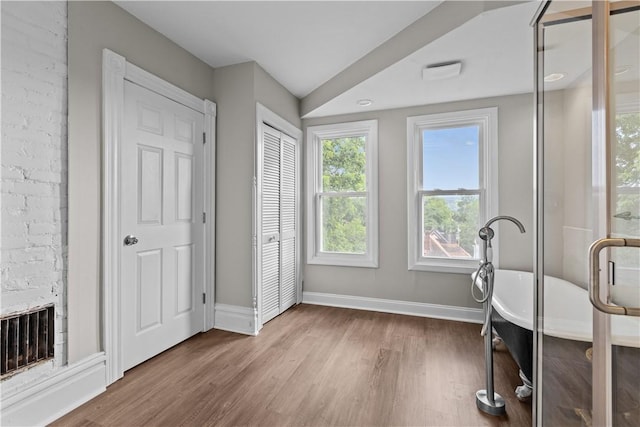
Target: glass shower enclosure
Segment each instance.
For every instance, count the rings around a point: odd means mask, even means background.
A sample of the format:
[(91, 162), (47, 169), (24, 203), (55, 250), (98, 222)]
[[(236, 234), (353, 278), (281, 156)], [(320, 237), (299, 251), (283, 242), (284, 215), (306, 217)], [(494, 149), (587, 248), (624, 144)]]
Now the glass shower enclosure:
[[(535, 60), (536, 208), (535, 311), (537, 315), (534, 334), (535, 360), (534, 424), (549, 426), (640, 426), (640, 253), (640, 155), (640, 1), (554, 1), (543, 3), (534, 20)], [(581, 299), (563, 300), (550, 277), (584, 289)]]

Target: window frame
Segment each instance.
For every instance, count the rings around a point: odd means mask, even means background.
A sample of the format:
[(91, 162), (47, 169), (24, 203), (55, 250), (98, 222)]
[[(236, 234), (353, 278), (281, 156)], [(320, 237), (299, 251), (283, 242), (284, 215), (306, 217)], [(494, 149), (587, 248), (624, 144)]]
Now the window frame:
[[(423, 244), (419, 234), (423, 235), (422, 200), (423, 195), (479, 194), (480, 224), (497, 214), (498, 208), (498, 107), (489, 107), (477, 109), (407, 117), (407, 187), (408, 225), (407, 229), (408, 241), (408, 270), (456, 273), (471, 273), (477, 268), (478, 259), (427, 257), (423, 255)], [(422, 190), (421, 185), (422, 178), (423, 144), (422, 135), (424, 130), (480, 125), (479, 142), (479, 189), (448, 189)], [(492, 242), (493, 248), (493, 263), (498, 266), (499, 258), (497, 239)]]
[[(313, 126), (308, 126), (306, 134), (307, 139), (306, 150), (306, 187), (307, 191), (306, 198), (306, 256), (308, 264), (343, 266), (371, 268), (378, 268), (378, 121), (374, 119), (361, 121)], [(322, 219), (320, 199), (324, 194), (331, 194), (322, 192), (322, 140), (327, 139), (360, 136), (365, 135), (365, 150), (366, 156), (365, 173), (366, 191), (362, 192), (345, 191), (341, 192), (334, 192), (335, 196), (352, 197), (362, 196), (366, 197), (366, 225), (367, 229), (366, 240), (367, 251), (362, 254), (324, 252), (320, 250), (322, 235)]]

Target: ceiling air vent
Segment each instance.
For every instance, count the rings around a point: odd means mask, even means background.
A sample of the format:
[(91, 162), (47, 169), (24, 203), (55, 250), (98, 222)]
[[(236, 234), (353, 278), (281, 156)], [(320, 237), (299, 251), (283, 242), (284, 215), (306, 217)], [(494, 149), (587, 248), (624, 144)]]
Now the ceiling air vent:
[(438, 80), (445, 79), (457, 76), (461, 73), (461, 69), (462, 65), (461, 61), (453, 61), (449, 62), (428, 65), (422, 69), (422, 74), (423, 80)]

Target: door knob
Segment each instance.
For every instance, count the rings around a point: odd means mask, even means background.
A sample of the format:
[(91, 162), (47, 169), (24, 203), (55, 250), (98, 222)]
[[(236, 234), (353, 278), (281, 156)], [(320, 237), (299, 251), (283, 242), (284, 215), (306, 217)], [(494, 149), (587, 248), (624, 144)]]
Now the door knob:
[(138, 243), (138, 238), (133, 235), (127, 235), (124, 239), (124, 245), (126, 246), (130, 246), (134, 245)]

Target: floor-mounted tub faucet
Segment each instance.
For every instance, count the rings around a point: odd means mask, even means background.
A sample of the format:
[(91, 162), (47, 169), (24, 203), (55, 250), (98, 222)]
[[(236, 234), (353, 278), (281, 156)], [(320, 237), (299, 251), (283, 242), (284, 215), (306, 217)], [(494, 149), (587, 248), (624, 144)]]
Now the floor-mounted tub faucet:
[[(484, 412), (493, 415), (501, 415), (506, 412), (505, 403), (503, 398), (499, 394), (494, 392), (492, 338), (492, 321), (491, 317), (492, 307), (492, 299), (494, 283), (493, 251), (491, 242), (495, 235), (494, 231), (490, 226), (495, 222), (501, 220), (507, 220), (513, 222), (519, 229), (521, 233), (525, 233), (525, 228), (521, 222), (515, 218), (510, 216), (497, 216), (492, 218), (479, 230), (478, 235), (483, 242), (482, 249), (482, 254), (480, 264), (476, 272), (472, 277), (472, 296), (478, 303), (483, 303), (484, 315), (485, 319), (481, 333), (484, 337), (486, 370), (486, 389), (477, 391), (476, 396), (477, 407)], [(480, 279), (482, 284), (482, 297), (477, 298), (474, 293), (475, 281)]]

